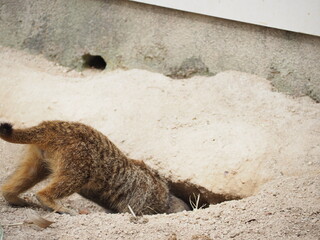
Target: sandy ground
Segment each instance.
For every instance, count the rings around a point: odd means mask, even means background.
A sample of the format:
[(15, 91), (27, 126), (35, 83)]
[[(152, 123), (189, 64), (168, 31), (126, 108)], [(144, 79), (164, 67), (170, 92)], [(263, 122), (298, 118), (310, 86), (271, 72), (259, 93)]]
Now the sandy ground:
[[(146, 216), (134, 222), (130, 214), (107, 214), (100, 208), (76, 195), (64, 200), (63, 204), (89, 212), (76, 216), (61, 215), (36, 209), (37, 213), (54, 222), (50, 227), (43, 229), (31, 224), (21, 224), (27, 219), (26, 208), (11, 208), (0, 197), (0, 224), (3, 229), (5, 239), (213, 239), (320, 239), (320, 106), (307, 98), (293, 98), (273, 91), (267, 80), (245, 73), (230, 71), (220, 73), (213, 77), (196, 77), (184, 80), (174, 80), (159, 74), (140, 70), (105, 72), (89, 70), (82, 73), (71, 71), (47, 61), (43, 58), (0, 47), (0, 120), (11, 121), (17, 126), (31, 126), (44, 120), (55, 119), (78, 121), (89, 124), (104, 133), (130, 157), (143, 160), (172, 180), (184, 180), (204, 187), (212, 192), (244, 199), (223, 202), (206, 208), (175, 214)], [(24, 150), (24, 146), (10, 144), (0, 141), (0, 185), (13, 170)], [(35, 202), (34, 194), (44, 183), (24, 194)]]

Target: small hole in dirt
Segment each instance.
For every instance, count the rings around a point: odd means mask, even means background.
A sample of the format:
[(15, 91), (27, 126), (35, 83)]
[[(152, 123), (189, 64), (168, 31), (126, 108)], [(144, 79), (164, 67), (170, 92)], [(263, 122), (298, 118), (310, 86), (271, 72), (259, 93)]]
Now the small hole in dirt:
[(240, 197), (231, 195), (227, 195), (215, 193), (209, 190), (204, 187), (191, 183), (187, 181), (182, 181), (174, 182), (170, 180), (168, 180), (169, 186), (171, 193), (178, 197), (186, 203), (188, 204), (191, 209), (194, 209), (195, 204), (197, 204), (197, 208), (205, 208), (209, 207), (210, 204), (217, 204), (226, 201), (233, 200), (237, 200), (241, 199)]
[(101, 56), (97, 55), (86, 54), (82, 56), (83, 62), (83, 68), (92, 68), (96, 69), (103, 70), (106, 68), (107, 64), (106, 62)]

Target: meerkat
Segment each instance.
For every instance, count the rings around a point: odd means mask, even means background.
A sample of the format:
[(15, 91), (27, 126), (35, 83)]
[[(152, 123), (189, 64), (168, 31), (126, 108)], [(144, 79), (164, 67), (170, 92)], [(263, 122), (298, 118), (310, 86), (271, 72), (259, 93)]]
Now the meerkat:
[(185, 210), (189, 210), (188, 206), (180, 199), (170, 193), (167, 181), (156, 171), (147, 166), (143, 161), (134, 160), (127, 157), (102, 133), (89, 126), (77, 122), (55, 121), (45, 121), (36, 126), (22, 129), (14, 129), (10, 123), (0, 123), (0, 138), (8, 142), (29, 145), (29, 149), (15, 171), (1, 187), (2, 195), (9, 204), (19, 206), (26, 206), (31, 204), (23, 199), (19, 195), (50, 176), (50, 182), (46, 187), (36, 193), (36, 197), (43, 207), (61, 213), (77, 214), (76, 212), (59, 204), (57, 200), (77, 193), (105, 208), (117, 213), (129, 212), (131, 208), (136, 215), (163, 213), (171, 213)]

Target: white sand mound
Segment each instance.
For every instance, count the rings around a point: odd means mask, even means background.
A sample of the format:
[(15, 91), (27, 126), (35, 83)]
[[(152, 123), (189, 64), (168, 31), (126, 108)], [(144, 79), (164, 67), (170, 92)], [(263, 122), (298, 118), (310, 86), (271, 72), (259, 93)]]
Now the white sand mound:
[(92, 125), (107, 135), (125, 152), (133, 158), (142, 159), (168, 176), (183, 180), (188, 179), (215, 192), (236, 195), (243, 197), (253, 194), (263, 182), (284, 175), (299, 175), (308, 172), (319, 172), (320, 140), (320, 105), (304, 99), (292, 99), (281, 93), (272, 92), (268, 81), (249, 74), (231, 71), (221, 73), (213, 77), (196, 77), (185, 80), (173, 80), (162, 75), (140, 70), (120, 71), (92, 74), (82, 77), (70, 77), (66, 74), (54, 74), (41, 71), (33, 66), (17, 65), (15, 56), (1, 57), (6, 60), (0, 66), (1, 82), (0, 88), (1, 98), (0, 112), (2, 118), (29, 126), (44, 120), (57, 119), (79, 121)]
[[(235, 196), (244, 197), (255, 194), (265, 182), (276, 179), (281, 186), (280, 195), (292, 190), (280, 184), (288, 176), (311, 176), (320, 173), (320, 106), (307, 98), (294, 99), (281, 93), (273, 92), (268, 81), (253, 75), (232, 71), (223, 72), (213, 77), (196, 77), (184, 80), (174, 80), (158, 74), (140, 70), (105, 72), (88, 71), (82, 74), (73, 71), (68, 72), (63, 68), (55, 66), (41, 58), (28, 55), (5, 48), (0, 48), (0, 120), (15, 122), (15, 126), (31, 126), (42, 121), (55, 119), (77, 121), (89, 124), (104, 133), (130, 157), (142, 160), (173, 180), (186, 180), (205, 187), (213, 192)], [(210, 219), (210, 224), (217, 224), (212, 215), (224, 206), (230, 210), (230, 214), (222, 214), (224, 219), (233, 218), (232, 203), (236, 206), (235, 214), (241, 214), (242, 210), (237, 207), (253, 201), (252, 212), (260, 208), (259, 201), (266, 201), (267, 195), (261, 194), (255, 197), (235, 203), (228, 202), (202, 211), (200, 220), (190, 213), (182, 213), (171, 220), (163, 216), (148, 217), (149, 221), (156, 221), (155, 225), (148, 225), (149, 229), (144, 237), (139, 235), (140, 227), (130, 227), (133, 231), (131, 235), (125, 234), (120, 222), (115, 228), (124, 239), (148, 239), (157, 229), (157, 223), (174, 222), (173, 226), (177, 229), (181, 221), (187, 221), (187, 226)], [(95, 227), (92, 218), (105, 222), (127, 218), (127, 216), (98, 213), (92, 215), (75, 217), (54, 215), (58, 222), (57, 229), (46, 230), (50, 237), (57, 230), (61, 239), (70, 239), (64, 235), (78, 223), (79, 219), (91, 229)], [(0, 185), (13, 168), (24, 147), (0, 142), (0, 147), (1, 158)], [(0, 205), (1, 215), (6, 216), (4, 224), (10, 222), (12, 210), (2, 201)], [(204, 227), (205, 236), (218, 237), (216, 227)], [(13, 239), (18, 230), (7, 227), (5, 229)], [(174, 236), (166, 230), (166, 234), (153, 239), (167, 239)], [(234, 220), (225, 223), (226, 229), (233, 230)], [(183, 226), (181, 234), (187, 239), (191, 237)], [(86, 229), (79, 228), (72, 236), (85, 233)], [(296, 183), (302, 186), (307, 180), (294, 179)], [(310, 207), (314, 207), (314, 195), (310, 194)], [(24, 227), (28, 234), (36, 234), (35, 230)], [(17, 209), (18, 219), (21, 221), (23, 210)], [(258, 234), (249, 235), (243, 230), (247, 235), (240, 239), (250, 239)], [(257, 217), (253, 214), (251, 223), (256, 225)], [(115, 239), (116, 231), (105, 239)], [(202, 233), (199, 229), (193, 229), (194, 235)], [(220, 232), (223, 239), (232, 237)], [(268, 209), (260, 216), (265, 220)], [(312, 187), (320, 182), (312, 179)], [(234, 236), (242, 235), (239, 230)], [(265, 231), (260, 225), (259, 231)], [(276, 185), (269, 185), (271, 190)], [(315, 221), (312, 226), (320, 223)], [(308, 216), (314, 214), (312, 210)], [(69, 220), (71, 225), (66, 225)]]

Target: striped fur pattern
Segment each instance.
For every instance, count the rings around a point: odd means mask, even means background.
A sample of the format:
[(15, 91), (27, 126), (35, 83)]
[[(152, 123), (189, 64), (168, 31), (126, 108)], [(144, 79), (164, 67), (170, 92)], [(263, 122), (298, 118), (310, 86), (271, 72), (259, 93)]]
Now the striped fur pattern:
[[(36, 194), (38, 200), (44, 207), (58, 212), (74, 214), (75, 212), (60, 205), (56, 200), (66, 197), (74, 193), (78, 193), (84, 197), (112, 211), (121, 213), (129, 211), (129, 205), (136, 215), (177, 212), (188, 208), (180, 199), (170, 195), (166, 180), (143, 162), (127, 158), (106, 136), (89, 126), (76, 122), (54, 121), (46, 121), (34, 127), (22, 129), (13, 129), (9, 123), (0, 124), (0, 137), (4, 140), (12, 143), (29, 144), (29, 150), (14, 173), (8, 179), (1, 188), (4, 198), (12, 205), (24, 206), (28, 204), (25, 200), (18, 196), (36, 184), (50, 176), (50, 183)], [(177, 204), (179, 208), (172, 209), (173, 204)]]

